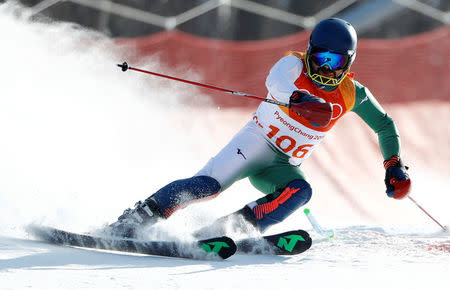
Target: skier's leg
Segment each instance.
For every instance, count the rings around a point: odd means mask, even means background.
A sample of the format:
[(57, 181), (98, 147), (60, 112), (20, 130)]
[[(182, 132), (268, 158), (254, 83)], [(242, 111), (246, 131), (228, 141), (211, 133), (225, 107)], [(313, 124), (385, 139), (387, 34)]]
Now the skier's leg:
[(305, 204), (310, 200), (312, 192), (311, 188), (308, 182), (304, 180), (304, 176), (298, 167), (291, 166), (287, 163), (282, 163), (277, 166), (271, 166), (250, 177), (250, 181), (256, 188), (265, 193), (271, 192), (264, 197), (248, 204), (241, 209), (231, 214), (217, 220), (211, 225), (203, 228), (196, 232), (196, 236), (203, 237), (226, 234), (228, 229), (237, 232), (248, 232), (254, 230), (263, 232), (272, 225), (281, 222), (301, 206)]
[(166, 219), (176, 210), (186, 205), (195, 200), (210, 198), (216, 196), (220, 191), (220, 184), (214, 178), (207, 176), (194, 176), (194, 177), (175, 181), (163, 187), (143, 202), (140, 201), (136, 203), (134, 208), (125, 210), (123, 214), (117, 219), (119, 220), (109, 226), (108, 230), (112, 235), (127, 237), (136, 237), (136, 233), (140, 228), (154, 224), (160, 219)]
[(246, 205), (251, 209), (255, 216), (258, 230), (264, 231), (270, 226), (280, 222), (286, 218), (301, 206), (305, 204), (310, 200), (312, 193), (311, 185), (305, 180), (305, 176), (299, 167), (290, 165), (288, 160), (284, 161), (280, 160), (277, 166), (270, 167), (250, 177), (251, 184), (267, 195), (264, 197)]
[(312, 193), (311, 187), (305, 179), (304, 173), (299, 168), (281, 160), (277, 166), (270, 167), (250, 177), (251, 184), (268, 195), (246, 205), (249, 209), (253, 212), (257, 229), (262, 232), (271, 226), (284, 220), (291, 214), (301, 206), (305, 204), (310, 200)]
[(301, 206), (307, 203), (310, 199), (312, 194), (312, 190), (308, 182), (300, 179), (297, 179), (292, 181), (286, 186), (277, 190), (277, 191), (266, 196), (251, 203), (246, 206), (253, 212), (255, 219), (257, 229), (262, 232), (266, 230), (269, 227), (284, 220)]
[(259, 130), (253, 122), (249, 122), (215, 157), (211, 158), (207, 164), (194, 176), (188, 179), (178, 180), (171, 183), (162, 188), (146, 200), (153, 200), (159, 207), (161, 216), (167, 218), (178, 209), (182, 208), (191, 203), (204, 200), (215, 197), (236, 181), (248, 176), (250, 173), (258, 170), (276, 157), (276, 153), (268, 146)]
[[(255, 124), (251, 121), (213, 158), (194, 176), (190, 178), (175, 181), (163, 187), (143, 202), (138, 202), (135, 208), (126, 210), (122, 216), (120, 216), (118, 222), (112, 224), (113, 232), (126, 232), (129, 237), (128, 232), (133, 233), (136, 228), (153, 224), (160, 218), (167, 218), (175, 211), (193, 202), (215, 197), (237, 180), (246, 177), (252, 172), (256, 171), (266, 164), (271, 162), (276, 157), (276, 153), (268, 146)], [(125, 231), (122, 227), (126, 227)]]
[(189, 178), (175, 181), (163, 187), (145, 201), (149, 202), (153, 201), (158, 207), (160, 217), (167, 218), (178, 209), (184, 207), (193, 202), (216, 197), (220, 192), (221, 186), (217, 180), (209, 176), (204, 175), (200, 175)]

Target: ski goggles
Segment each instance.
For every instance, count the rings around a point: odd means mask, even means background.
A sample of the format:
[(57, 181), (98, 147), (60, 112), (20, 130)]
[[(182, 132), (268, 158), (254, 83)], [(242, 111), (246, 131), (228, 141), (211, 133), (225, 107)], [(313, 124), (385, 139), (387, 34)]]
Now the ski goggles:
[(338, 70), (343, 69), (345, 70), (348, 66), (350, 57), (347, 55), (340, 54), (327, 51), (319, 51), (321, 52), (317, 52), (311, 53), (310, 57), (311, 61), (315, 63), (317, 66), (322, 67), (328, 66), (330, 70)]

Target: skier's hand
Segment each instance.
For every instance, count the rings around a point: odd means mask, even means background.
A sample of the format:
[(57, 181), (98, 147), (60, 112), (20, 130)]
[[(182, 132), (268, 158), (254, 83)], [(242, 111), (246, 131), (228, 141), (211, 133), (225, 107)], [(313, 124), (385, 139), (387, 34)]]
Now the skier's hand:
[(322, 127), (326, 127), (330, 123), (332, 116), (332, 105), (324, 100), (301, 91), (294, 91), (290, 98), (290, 109), (302, 117), (308, 120), (312, 125)]
[(386, 170), (385, 180), (386, 188), (387, 188), (386, 192), (389, 197), (397, 199), (401, 199), (407, 196), (410, 192), (411, 182), (409, 176), (406, 171), (408, 168), (404, 166), (399, 156), (393, 156), (384, 162), (384, 166)]

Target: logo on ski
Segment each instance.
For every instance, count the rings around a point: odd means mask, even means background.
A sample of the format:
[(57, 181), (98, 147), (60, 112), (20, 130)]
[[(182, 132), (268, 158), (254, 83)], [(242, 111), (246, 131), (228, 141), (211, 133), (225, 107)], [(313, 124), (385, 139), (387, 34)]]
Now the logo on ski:
[(244, 154), (242, 153), (241, 149), (237, 148), (237, 153), (238, 155), (242, 155), (245, 160), (246, 160), (246, 158)]
[(204, 243), (202, 245), (202, 249), (208, 253), (216, 253), (216, 254), (220, 252), (222, 248), (228, 248), (230, 247), (226, 242), (216, 241), (218, 242), (214, 242)]
[[(296, 245), (298, 241), (305, 241), (303, 237), (300, 235), (288, 235), (290, 236), (281, 237), (278, 241), (277, 247), (282, 248), (289, 252), (292, 252)], [(288, 241), (289, 239), (289, 243)]]

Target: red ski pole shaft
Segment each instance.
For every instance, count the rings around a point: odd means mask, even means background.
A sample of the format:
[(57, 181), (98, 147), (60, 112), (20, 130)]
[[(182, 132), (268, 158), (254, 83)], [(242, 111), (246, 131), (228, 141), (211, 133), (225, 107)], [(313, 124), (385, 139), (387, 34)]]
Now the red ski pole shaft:
[(197, 82), (179, 78), (154, 72), (149, 71), (129, 66), (125, 61), (123, 64), (118, 64), (118, 66), (122, 68), (122, 71), (132, 70), (152, 75), (169, 79), (185, 83), (202, 87), (220, 91), (231, 94), (240, 96), (254, 99), (282, 106), (288, 107), (291, 106), (287, 103), (279, 102), (275, 100), (268, 99), (258, 96), (242, 92), (234, 91), (229, 89), (218, 87), (213, 85), (205, 84)]
[(420, 209), (428, 216), (437, 224), (445, 231), (447, 231), (447, 228), (445, 227), (441, 224), (434, 218), (421, 206), (411, 197), (408, 194), (408, 198)]

